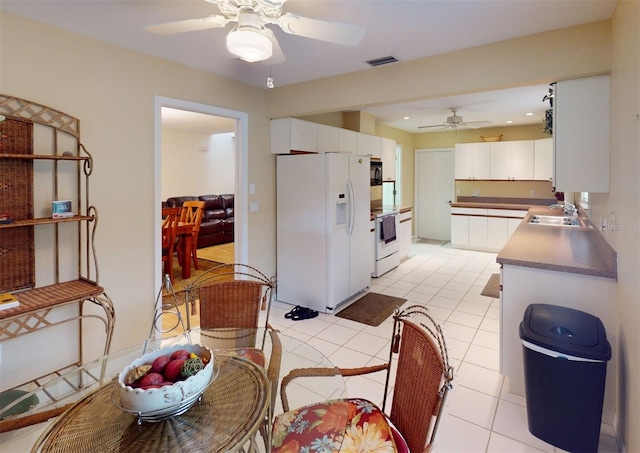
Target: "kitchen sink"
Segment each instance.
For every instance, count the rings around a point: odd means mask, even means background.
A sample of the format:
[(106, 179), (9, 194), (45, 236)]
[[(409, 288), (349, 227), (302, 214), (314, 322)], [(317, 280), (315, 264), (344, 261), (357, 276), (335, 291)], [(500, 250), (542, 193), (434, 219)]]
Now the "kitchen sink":
[(556, 226), (571, 227), (579, 227), (581, 226), (578, 220), (568, 216), (561, 216), (539, 215), (532, 215), (529, 220), (529, 224), (546, 225)]

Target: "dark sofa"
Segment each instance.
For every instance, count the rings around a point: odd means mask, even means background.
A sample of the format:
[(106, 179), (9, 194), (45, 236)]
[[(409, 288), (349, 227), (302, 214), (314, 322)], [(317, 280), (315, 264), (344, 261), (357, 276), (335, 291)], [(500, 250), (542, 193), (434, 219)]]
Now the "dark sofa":
[(164, 204), (168, 207), (181, 207), (185, 201), (198, 200), (205, 202), (204, 211), (197, 244), (197, 248), (202, 248), (234, 241), (234, 194), (224, 194), (218, 195), (213, 194), (209, 195), (169, 197)]

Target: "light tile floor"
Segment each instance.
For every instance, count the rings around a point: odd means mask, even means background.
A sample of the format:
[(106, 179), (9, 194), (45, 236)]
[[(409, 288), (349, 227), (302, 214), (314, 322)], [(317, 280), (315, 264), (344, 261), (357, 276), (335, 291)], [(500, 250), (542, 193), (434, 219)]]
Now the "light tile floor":
[[(454, 249), (449, 246), (413, 243), (411, 257), (394, 270), (372, 281), (371, 291), (406, 298), (406, 304), (426, 304), (431, 314), (442, 325), (452, 365), (455, 369), (454, 387), (448, 396), (435, 444), (437, 452), (556, 452), (563, 451), (531, 435), (527, 426), (525, 398), (508, 393), (505, 378), (499, 374), (499, 300), (480, 295), (489, 277), (500, 270), (495, 254)], [(389, 318), (379, 326), (374, 327), (322, 313), (316, 318), (302, 321), (290, 321), (283, 316), (292, 306), (276, 302), (270, 315), (271, 323), (284, 334), (301, 339), (323, 352), (338, 367), (353, 367), (379, 363), (388, 358), (392, 322)], [(351, 377), (346, 379), (348, 396), (362, 396), (380, 404), (384, 390), (384, 372), (364, 377)], [(618, 452), (615, 438), (602, 433), (599, 452)]]
[[(431, 314), (442, 326), (455, 375), (453, 391), (449, 393), (435, 443), (435, 452), (557, 452), (562, 451), (532, 436), (527, 429), (525, 399), (507, 392), (505, 380), (499, 373), (499, 300), (481, 296), (481, 292), (490, 275), (499, 272), (495, 254), (452, 249), (448, 246), (413, 243), (411, 257), (394, 270), (372, 281), (371, 291), (407, 298), (407, 304), (426, 304)], [(388, 319), (376, 328), (323, 313), (316, 318), (302, 321), (290, 321), (283, 316), (292, 306), (276, 302), (272, 308), (270, 319), (272, 325), (284, 334), (301, 339), (322, 352), (338, 367), (353, 367), (380, 363), (388, 358), (392, 321)], [(364, 377), (351, 377), (346, 379), (347, 395), (363, 397), (380, 404), (384, 390), (384, 372)], [(13, 433), (0, 434), (0, 450), (13, 453), (27, 452), (46, 424), (23, 428), (31, 435), (21, 436), (21, 442), (12, 442)], [(618, 452), (615, 438), (602, 433), (599, 448), (600, 452)]]

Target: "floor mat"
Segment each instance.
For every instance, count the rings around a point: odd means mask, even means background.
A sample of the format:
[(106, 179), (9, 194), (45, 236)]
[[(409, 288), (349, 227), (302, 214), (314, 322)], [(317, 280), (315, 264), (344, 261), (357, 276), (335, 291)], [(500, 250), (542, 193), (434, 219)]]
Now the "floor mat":
[(394, 309), (404, 304), (406, 299), (391, 296), (370, 292), (339, 312), (335, 314), (335, 316), (373, 326), (378, 326), (393, 313)]
[(500, 274), (493, 274), (489, 279), (481, 293), (481, 295), (494, 298), (500, 298)]

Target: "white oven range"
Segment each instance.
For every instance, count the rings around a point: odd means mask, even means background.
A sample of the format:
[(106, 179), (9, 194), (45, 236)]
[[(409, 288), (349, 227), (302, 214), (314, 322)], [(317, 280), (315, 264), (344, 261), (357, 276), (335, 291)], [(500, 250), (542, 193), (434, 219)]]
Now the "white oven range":
[(399, 229), (399, 211), (391, 211), (380, 214), (377, 214), (375, 220), (375, 267), (372, 276), (379, 277), (398, 266), (400, 264), (399, 251), (399, 243), (396, 235)]

